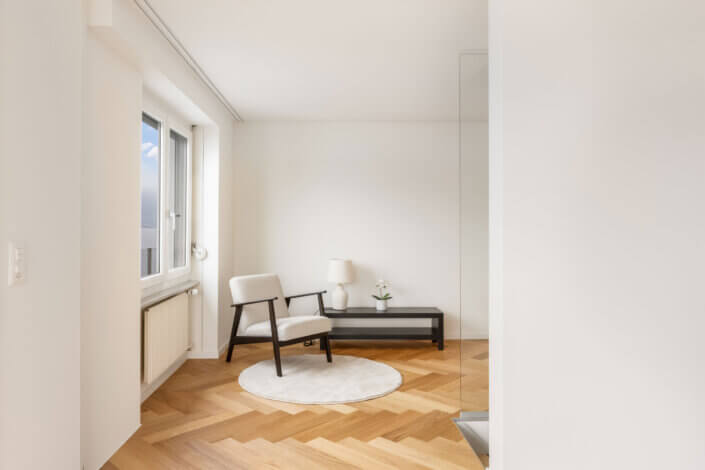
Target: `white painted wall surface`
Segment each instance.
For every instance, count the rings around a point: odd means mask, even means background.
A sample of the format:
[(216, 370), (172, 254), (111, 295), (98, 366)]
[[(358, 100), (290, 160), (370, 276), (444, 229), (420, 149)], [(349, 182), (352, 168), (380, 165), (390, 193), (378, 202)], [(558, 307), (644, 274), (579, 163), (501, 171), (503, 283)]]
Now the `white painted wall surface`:
[(218, 133), (217, 140), (222, 156), (219, 160), (218, 175), (218, 241), (219, 245), (218, 288), (218, 354), (228, 344), (234, 312), (230, 306), (232, 301), (228, 283), (234, 272), (233, 217), (233, 161), (234, 157), (233, 144), (233, 126), (229, 125)]
[[(80, 1), (47, 2), (1, 0), (0, 5), (0, 252), (2, 263), (0, 290), (0, 469), (80, 469), (80, 464), (80, 211), (80, 176), (82, 121), (82, 85), (83, 11)], [(27, 275), (25, 284), (7, 288), (8, 240), (25, 242)]]
[(494, 81), (491, 114), (501, 118), (498, 139), (492, 158), (503, 158), (502, 186), (493, 196), (503, 197), (503, 324), (497, 327), (502, 339), (498, 389), (492, 391), (501, 400), (492, 404), (502, 421), (493, 423), (493, 470), (612, 469), (705, 469), (704, 423), (705, 355), (702, 338), (705, 327), (705, 291), (703, 287), (705, 259), (705, 66), (704, 2), (681, 0), (670, 2), (530, 2), (504, 0), (492, 7), (490, 48), (494, 73), (501, 67), (501, 80)]
[[(100, 0), (89, 2), (0, 2), (0, 150), (0, 241), (5, 264), (8, 240), (22, 242), (27, 250), (27, 282), (11, 289), (0, 281), (0, 468), (99, 468), (139, 425), (139, 158), (142, 80), (157, 82), (164, 77), (199, 107), (200, 116), (208, 115), (216, 134), (208, 163), (211, 172), (205, 206), (214, 208), (205, 214), (210, 255), (205, 268), (210, 277), (204, 282), (204, 294), (210, 301), (205, 335), (212, 354), (217, 352), (219, 301), (228, 309), (229, 299), (219, 293), (219, 275), (230, 266), (230, 192), (219, 193), (220, 159), (230, 159), (232, 119), (218, 101), (165, 42), (131, 2)], [(100, 26), (87, 32), (83, 7), (103, 6)], [(220, 260), (219, 250), (222, 243), (228, 259)], [(221, 224), (221, 213), (229, 215)]]
[[(141, 142), (141, 114), (143, 110), (143, 88), (159, 88), (159, 98), (166, 100), (193, 123), (207, 127), (216, 136), (208, 141), (211, 147), (206, 159), (207, 172), (204, 211), (199, 220), (205, 227), (202, 242), (209, 248), (210, 257), (196, 269), (196, 276), (203, 274), (201, 289), (205, 314), (199, 345), (207, 347), (212, 356), (217, 350), (219, 299), (218, 287), (219, 251), (219, 225), (219, 207), (227, 204), (219, 190), (219, 159), (229, 159), (231, 119), (222, 106), (159, 34), (133, 3), (115, 0), (96, 1), (88, 6), (108, 5), (99, 21), (91, 24), (86, 35), (85, 76), (85, 151), (82, 168), (82, 312), (82, 405), (81, 454), (86, 470), (99, 468), (140, 425), (140, 298), (142, 291), (139, 279), (139, 150)], [(219, 140), (217, 127), (228, 137), (223, 146)], [(227, 267), (232, 262), (230, 256), (223, 264)]]
[[(288, 122), (284, 123), (241, 123), (235, 129), (233, 182), (234, 198), (234, 269), (237, 274), (275, 272), (280, 274), (285, 293), (305, 292), (335, 287), (327, 282), (327, 260), (332, 257), (351, 258), (355, 265), (357, 280), (347, 287), (351, 306), (374, 306), (371, 296), (377, 279), (390, 279), (394, 298), (389, 305), (437, 306), (447, 313), (446, 334), (450, 338), (459, 336), (458, 313), (459, 309), (458, 125), (452, 122)], [(291, 303), (293, 313), (311, 313), (317, 309), (314, 299), (300, 299)], [(482, 321), (476, 330), (465, 332), (469, 336), (487, 336)]]
[(204, 225), (199, 242), (208, 249), (208, 258), (200, 264), (198, 271), (201, 276), (202, 290), (202, 327), (201, 350), (194, 353), (199, 357), (217, 357), (219, 342), (219, 324), (232, 318), (228, 291), (223, 291), (223, 278), (229, 278), (232, 271), (231, 238), (230, 188), (222, 186), (230, 173), (223, 175), (220, 167), (227, 168), (232, 154), (232, 116), (144, 15), (135, 2), (120, 0), (92, 0), (91, 4), (100, 12), (102, 5), (109, 14), (95, 16), (95, 29), (107, 43), (127, 59), (136, 62), (142, 72), (145, 86), (162, 100), (174, 105), (181, 112), (192, 119), (192, 123), (204, 127), (206, 137), (203, 205), (204, 211), (201, 221)]
[(140, 162), (142, 95), (142, 76), (135, 66), (124, 60), (89, 31), (86, 35), (84, 89), (84, 151), (81, 170), (81, 318), (81, 371), (82, 375), (81, 428), (82, 462), (86, 469), (98, 469), (140, 425), (140, 260), (136, 255), (140, 249)]

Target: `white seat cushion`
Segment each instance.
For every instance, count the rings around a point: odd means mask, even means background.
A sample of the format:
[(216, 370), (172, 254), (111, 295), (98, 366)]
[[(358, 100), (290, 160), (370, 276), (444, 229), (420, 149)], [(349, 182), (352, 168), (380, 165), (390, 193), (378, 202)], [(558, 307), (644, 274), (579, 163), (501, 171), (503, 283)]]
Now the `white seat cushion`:
[[(277, 327), (278, 339), (281, 341), (286, 341), (330, 331), (332, 326), (330, 318), (319, 316), (288, 316), (290, 317), (277, 318)], [(244, 332), (244, 336), (262, 336), (271, 337), (270, 320), (251, 324)]]

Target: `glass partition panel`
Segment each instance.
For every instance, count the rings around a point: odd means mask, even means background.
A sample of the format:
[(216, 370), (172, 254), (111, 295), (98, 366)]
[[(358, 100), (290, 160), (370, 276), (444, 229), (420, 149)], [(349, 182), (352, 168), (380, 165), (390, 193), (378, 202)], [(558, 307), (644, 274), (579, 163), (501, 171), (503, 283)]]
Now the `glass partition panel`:
[(460, 207), (461, 302), (460, 329), (461, 336), (460, 359), (460, 395), (461, 409), (465, 412), (487, 411), (488, 407), (488, 290), (488, 255), (489, 251), (488, 224), (488, 58), (486, 53), (468, 53), (460, 55), (459, 68), (459, 127)]

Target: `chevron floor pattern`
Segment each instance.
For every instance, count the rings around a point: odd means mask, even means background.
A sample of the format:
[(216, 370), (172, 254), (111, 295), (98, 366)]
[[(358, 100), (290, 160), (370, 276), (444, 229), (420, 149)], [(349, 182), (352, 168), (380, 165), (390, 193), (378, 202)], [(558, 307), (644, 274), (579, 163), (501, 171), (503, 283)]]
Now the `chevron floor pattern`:
[[(236, 380), (240, 371), (258, 361), (272, 358), (271, 344), (236, 346), (232, 362), (228, 364), (223, 360), (189, 360), (142, 405), (142, 426), (116, 453), (103, 468), (107, 470), (150, 469), (419, 469), (483, 469), (482, 465), (462, 437), (450, 418), (458, 416), (462, 380), (464, 410), (486, 410), (488, 405), (487, 341), (463, 341), (463, 377), (459, 375), (460, 341), (447, 341), (445, 351), (439, 351), (427, 342), (364, 342), (338, 341), (333, 344), (333, 353), (364, 357), (390, 364), (402, 373), (404, 382), (398, 390), (384, 397), (364, 402), (342, 405), (298, 405), (266, 400), (243, 391)], [(297, 345), (283, 348), (283, 354), (319, 353), (318, 348)]]

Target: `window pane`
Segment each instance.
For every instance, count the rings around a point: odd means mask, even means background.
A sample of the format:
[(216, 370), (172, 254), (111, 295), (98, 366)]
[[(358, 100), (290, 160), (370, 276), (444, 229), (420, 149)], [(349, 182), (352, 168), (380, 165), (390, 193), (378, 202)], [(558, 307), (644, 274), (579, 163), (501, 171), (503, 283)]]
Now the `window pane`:
[(187, 180), (188, 165), (187, 154), (187, 139), (174, 131), (170, 131), (170, 162), (172, 182), (171, 189), (171, 219), (173, 256), (172, 267), (177, 268), (186, 266), (188, 253), (187, 240), (187, 199), (188, 195)]
[(160, 150), (161, 145), (160, 138), (160, 123), (148, 116), (143, 114), (142, 123), (141, 170), (141, 278), (160, 273)]

